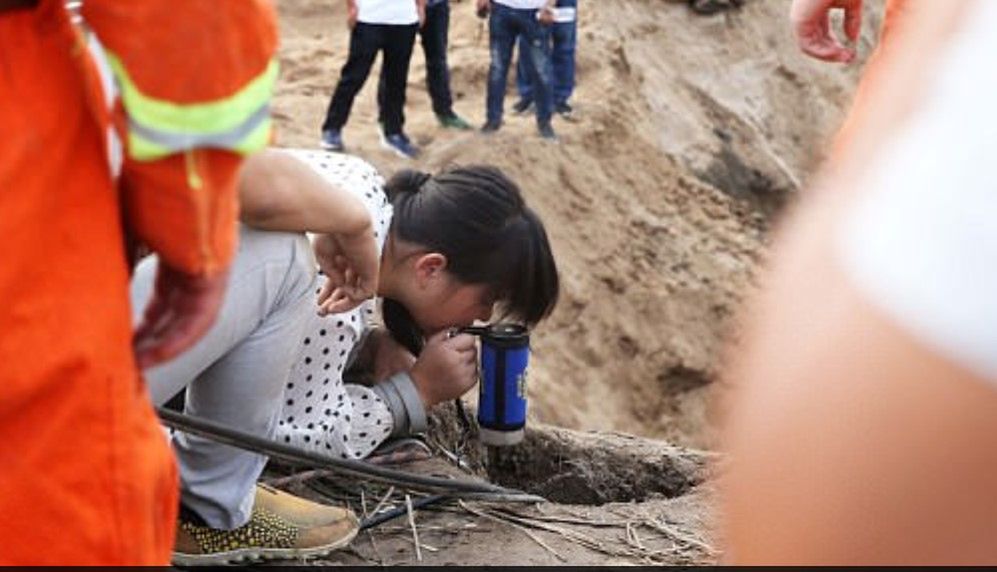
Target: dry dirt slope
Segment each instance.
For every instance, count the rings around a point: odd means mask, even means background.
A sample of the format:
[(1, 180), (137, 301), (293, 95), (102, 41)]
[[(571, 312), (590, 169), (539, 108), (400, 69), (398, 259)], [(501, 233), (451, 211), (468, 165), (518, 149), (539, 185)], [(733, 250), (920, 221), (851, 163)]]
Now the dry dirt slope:
[[(495, 136), (441, 131), (433, 120), (424, 84), (423, 58), (417, 49), (410, 78), (407, 131), (425, 150), (416, 163), (399, 160), (377, 147), (373, 80), (363, 89), (344, 134), (349, 148), (389, 173), (408, 165), (430, 170), (452, 163), (490, 162), (513, 174), (547, 224), (563, 276), (563, 299), (554, 316), (535, 336), (530, 392), (532, 413), (545, 422), (583, 429), (610, 429), (669, 439), (677, 443), (709, 448), (713, 441), (704, 406), (716, 373), (720, 349), (733, 312), (751, 284), (762, 254), (770, 213), (796, 192), (817, 161), (822, 142), (835, 127), (854, 84), (856, 71), (812, 63), (796, 53), (784, 22), (789, 0), (748, 0), (742, 9), (711, 17), (695, 16), (681, 3), (663, 0), (583, 0), (580, 10), (576, 123), (555, 122), (562, 144), (547, 145), (535, 137), (533, 119), (507, 116), (505, 128)], [(282, 146), (312, 146), (349, 43), (341, 0), (278, 0), (282, 24), (282, 74), (275, 106)], [(451, 60), (457, 111), (478, 125), (484, 116), (484, 83), (488, 66), (487, 35), (474, 15), (473, 1), (452, 1)]]

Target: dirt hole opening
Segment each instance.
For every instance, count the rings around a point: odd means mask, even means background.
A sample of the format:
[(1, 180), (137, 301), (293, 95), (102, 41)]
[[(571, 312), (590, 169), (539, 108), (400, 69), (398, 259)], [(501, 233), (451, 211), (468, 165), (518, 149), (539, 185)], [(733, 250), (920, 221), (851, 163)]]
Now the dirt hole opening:
[(708, 477), (708, 462), (703, 453), (666, 445), (626, 435), (581, 433), (550, 428), (528, 431), (523, 443), (511, 447), (489, 448), (484, 457), (484, 465), (491, 480), (499, 484), (542, 496), (553, 502), (578, 505), (600, 505), (617, 502), (639, 502), (654, 497), (674, 498), (688, 493)]

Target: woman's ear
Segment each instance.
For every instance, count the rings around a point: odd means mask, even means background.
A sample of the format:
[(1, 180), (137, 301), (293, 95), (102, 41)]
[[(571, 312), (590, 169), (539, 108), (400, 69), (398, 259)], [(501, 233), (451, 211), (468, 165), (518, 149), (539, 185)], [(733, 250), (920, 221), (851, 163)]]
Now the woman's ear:
[(414, 268), (416, 279), (420, 286), (426, 285), (432, 280), (441, 276), (443, 271), (447, 268), (447, 259), (445, 255), (435, 252), (431, 252), (418, 257), (414, 264)]

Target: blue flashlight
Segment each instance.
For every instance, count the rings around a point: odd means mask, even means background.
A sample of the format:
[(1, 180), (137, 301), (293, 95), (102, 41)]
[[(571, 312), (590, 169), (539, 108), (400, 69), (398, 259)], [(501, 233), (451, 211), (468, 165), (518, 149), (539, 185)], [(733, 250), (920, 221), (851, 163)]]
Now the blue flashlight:
[(463, 328), (463, 332), (480, 336), (481, 342), (479, 398), (477, 419), (480, 427), (480, 439), (485, 445), (500, 446), (513, 445), (523, 440), (527, 408), (526, 392), (529, 355), (529, 333), (525, 327), (519, 324), (501, 323), (485, 327)]

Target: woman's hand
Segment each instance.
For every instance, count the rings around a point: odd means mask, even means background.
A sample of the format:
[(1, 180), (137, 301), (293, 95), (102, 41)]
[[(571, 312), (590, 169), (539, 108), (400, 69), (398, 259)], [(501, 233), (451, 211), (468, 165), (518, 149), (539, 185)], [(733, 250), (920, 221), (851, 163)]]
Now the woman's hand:
[(371, 226), (368, 225), (362, 232), (350, 235), (344, 234), (326, 234), (316, 237), (313, 245), (318, 264), (327, 278), (318, 297), (319, 315), (325, 315), (349, 311), (376, 294), (379, 268), (379, 255)]
[(449, 338), (449, 332), (445, 330), (431, 337), (411, 370), (410, 375), (427, 409), (439, 403), (459, 397), (474, 386), (477, 381), (477, 351), (474, 337), (465, 333)]

